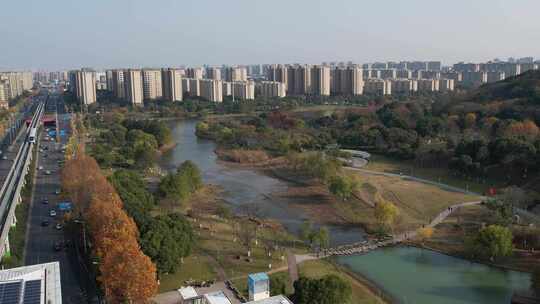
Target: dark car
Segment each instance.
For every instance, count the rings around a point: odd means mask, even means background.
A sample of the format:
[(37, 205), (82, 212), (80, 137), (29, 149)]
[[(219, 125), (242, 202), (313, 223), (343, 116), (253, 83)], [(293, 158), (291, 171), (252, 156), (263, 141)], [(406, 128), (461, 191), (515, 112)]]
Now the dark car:
[(49, 226), (49, 221), (48, 220), (44, 220), (41, 222), (41, 226), (45, 227)]

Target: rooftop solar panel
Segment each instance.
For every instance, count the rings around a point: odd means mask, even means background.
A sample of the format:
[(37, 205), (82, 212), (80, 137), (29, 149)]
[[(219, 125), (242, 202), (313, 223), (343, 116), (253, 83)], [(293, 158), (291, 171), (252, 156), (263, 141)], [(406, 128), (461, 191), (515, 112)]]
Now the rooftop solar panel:
[(5, 304), (18, 304), (20, 299), (21, 287), (21, 282), (19, 281), (17, 282), (4, 283), (0, 284), (0, 303)]
[(23, 304), (40, 304), (41, 302), (41, 280), (31, 280), (25, 282), (23, 301)]

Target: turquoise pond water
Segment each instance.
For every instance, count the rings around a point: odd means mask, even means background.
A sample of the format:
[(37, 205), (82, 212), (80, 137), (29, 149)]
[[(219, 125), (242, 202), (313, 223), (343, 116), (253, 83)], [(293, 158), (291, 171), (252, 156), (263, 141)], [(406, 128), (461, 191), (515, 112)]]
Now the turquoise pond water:
[(337, 257), (337, 261), (354, 272), (361, 275), (381, 287), (401, 303), (434, 303), (443, 304), (450, 303), (454, 304), (477, 303), (510, 303), (513, 291), (528, 289), (530, 282), (530, 274), (513, 271), (506, 271), (427, 250), (411, 247), (396, 247), (377, 250), (365, 255)]

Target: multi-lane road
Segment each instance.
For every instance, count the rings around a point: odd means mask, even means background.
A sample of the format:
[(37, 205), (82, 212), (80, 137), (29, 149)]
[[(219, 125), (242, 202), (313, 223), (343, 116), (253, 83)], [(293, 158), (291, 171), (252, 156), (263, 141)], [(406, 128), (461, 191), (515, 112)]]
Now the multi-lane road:
[[(81, 280), (85, 274), (81, 269), (73, 246), (69, 246), (70, 242), (69, 237), (64, 231), (63, 222), (63, 214), (58, 209), (57, 204), (62, 196), (55, 192), (61, 188), (60, 174), (61, 166), (58, 161), (65, 159), (61, 148), (66, 144), (69, 134), (70, 114), (64, 112), (64, 107), (61, 95), (51, 93), (46, 110), (46, 115), (56, 115), (58, 110), (58, 129), (65, 131), (65, 136), (60, 136), (59, 142), (46, 140), (47, 136), (45, 127), (41, 127), (39, 139), (36, 144), (39, 148), (34, 181), (34, 186), (27, 227), (25, 254), (25, 265), (29, 265), (56, 261), (60, 262), (62, 292), (63, 303), (85, 303), (86, 295), (82, 288)], [(57, 213), (51, 217), (51, 210)], [(57, 227), (57, 223), (63, 226)]]

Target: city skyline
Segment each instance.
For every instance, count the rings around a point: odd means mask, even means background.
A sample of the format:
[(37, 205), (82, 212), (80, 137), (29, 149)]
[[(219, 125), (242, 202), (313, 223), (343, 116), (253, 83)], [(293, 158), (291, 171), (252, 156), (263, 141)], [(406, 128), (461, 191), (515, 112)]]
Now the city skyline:
[(343, 0), (338, 4), (331, 2), (296, 1), (292, 3), (280, 0), (269, 3), (246, 1), (219, 2), (208, 0), (190, 3), (167, 0), (149, 3), (137, 0), (131, 1), (106, 2), (102, 0), (90, 2), (74, 2), (59, 0), (54, 4), (32, 0), (6, 3), (0, 13), (0, 20), (10, 25), (0, 29), (5, 47), (0, 58), (0, 69), (68, 69), (86, 66), (100, 68), (162, 66), (270, 63), (317, 63), (327, 61), (353, 61), (359, 63), (387, 60), (441, 60), (446, 66), (461, 61), (485, 61), (495, 58), (534, 56), (540, 57), (540, 42), (532, 37), (540, 31), (540, 23), (536, 22), (535, 14), (540, 8), (540, 3), (532, 0), (521, 0), (510, 2), (481, 0), (473, 3), (462, 0), (454, 1), (447, 8), (431, 1), (416, 0), (399, 3)]

